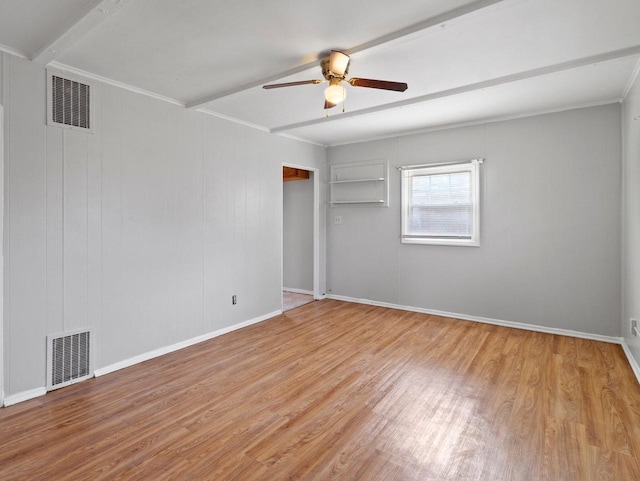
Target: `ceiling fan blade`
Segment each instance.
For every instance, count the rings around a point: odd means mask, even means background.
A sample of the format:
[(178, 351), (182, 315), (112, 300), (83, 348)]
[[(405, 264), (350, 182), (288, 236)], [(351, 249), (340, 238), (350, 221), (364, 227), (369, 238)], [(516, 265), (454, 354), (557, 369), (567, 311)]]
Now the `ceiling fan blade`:
[(353, 86), (360, 87), (374, 88), (393, 91), (404, 92), (408, 87), (407, 83), (369, 79), (357, 78), (352, 78), (347, 81)]
[(337, 76), (344, 76), (347, 72), (349, 64), (350, 58), (349, 56), (342, 52), (334, 50), (332, 50), (330, 54), (330, 64), (329, 68), (332, 73)]
[(318, 84), (322, 82), (322, 80), (319, 80), (315, 79), (313, 80), (306, 80), (302, 81), (290, 82), (275, 84), (264, 85), (263, 88), (265, 89), (269, 89), (294, 86), (312, 84)]
[(330, 102), (326, 100), (325, 99), (324, 108), (326, 110), (335, 107), (337, 104)]

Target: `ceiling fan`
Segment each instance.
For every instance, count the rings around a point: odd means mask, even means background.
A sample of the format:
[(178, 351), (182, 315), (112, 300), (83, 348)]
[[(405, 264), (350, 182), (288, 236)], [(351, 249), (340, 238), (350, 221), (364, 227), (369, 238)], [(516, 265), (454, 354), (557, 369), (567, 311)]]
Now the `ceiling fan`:
[(403, 92), (408, 88), (407, 83), (371, 79), (357, 78), (346, 79), (350, 61), (349, 55), (336, 50), (332, 50), (329, 56), (322, 59), (320, 63), (324, 80), (316, 79), (265, 85), (262, 88), (269, 89), (310, 84), (317, 84), (328, 81), (330, 86), (325, 90), (325, 96), (324, 109), (330, 109), (343, 102), (346, 96), (346, 89), (340, 84), (344, 81), (355, 87), (363, 87), (394, 91)]

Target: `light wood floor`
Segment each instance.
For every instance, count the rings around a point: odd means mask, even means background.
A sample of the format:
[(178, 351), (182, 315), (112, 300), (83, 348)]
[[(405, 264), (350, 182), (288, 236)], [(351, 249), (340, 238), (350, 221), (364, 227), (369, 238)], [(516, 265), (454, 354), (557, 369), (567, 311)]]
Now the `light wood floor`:
[(314, 302), (270, 320), (103, 377), (58, 390), (40, 398), (0, 410), (0, 479), (5, 480), (315, 480), (514, 480), (640, 480), (640, 389), (619, 346), (362, 305), (327, 300)]

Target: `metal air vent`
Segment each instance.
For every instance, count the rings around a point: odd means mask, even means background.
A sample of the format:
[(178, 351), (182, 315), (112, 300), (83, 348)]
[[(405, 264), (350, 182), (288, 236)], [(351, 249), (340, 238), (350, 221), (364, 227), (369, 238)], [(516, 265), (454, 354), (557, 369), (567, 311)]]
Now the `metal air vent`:
[(92, 340), (93, 334), (91, 329), (78, 331), (74, 331), (53, 336), (48, 336), (47, 375), (47, 389), (51, 390), (60, 388), (93, 376), (92, 349)]
[(48, 124), (69, 128), (85, 130), (91, 132), (92, 130), (92, 85), (87, 82), (82, 82), (66, 75), (48, 72)]

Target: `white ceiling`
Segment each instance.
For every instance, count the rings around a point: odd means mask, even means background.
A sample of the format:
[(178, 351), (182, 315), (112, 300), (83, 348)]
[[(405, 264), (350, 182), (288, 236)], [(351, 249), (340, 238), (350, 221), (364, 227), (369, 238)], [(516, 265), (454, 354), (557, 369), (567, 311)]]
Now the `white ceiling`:
[[(404, 0), (394, 3), (387, 0), (316, 1), (286, 0), (257, 1), (165, 0), (1, 0), (0, 5), (0, 50), (125, 86), (186, 106), (263, 129), (324, 145), (333, 145), (411, 132), (621, 101), (638, 70), (640, 55), (640, 0)], [(322, 78), (318, 61), (332, 49), (341, 49), (351, 55), (350, 76), (408, 82), (408, 91), (401, 93), (348, 86), (344, 114), (338, 106), (327, 119), (322, 108), (325, 84), (266, 90), (260, 87), (266, 83)]]

